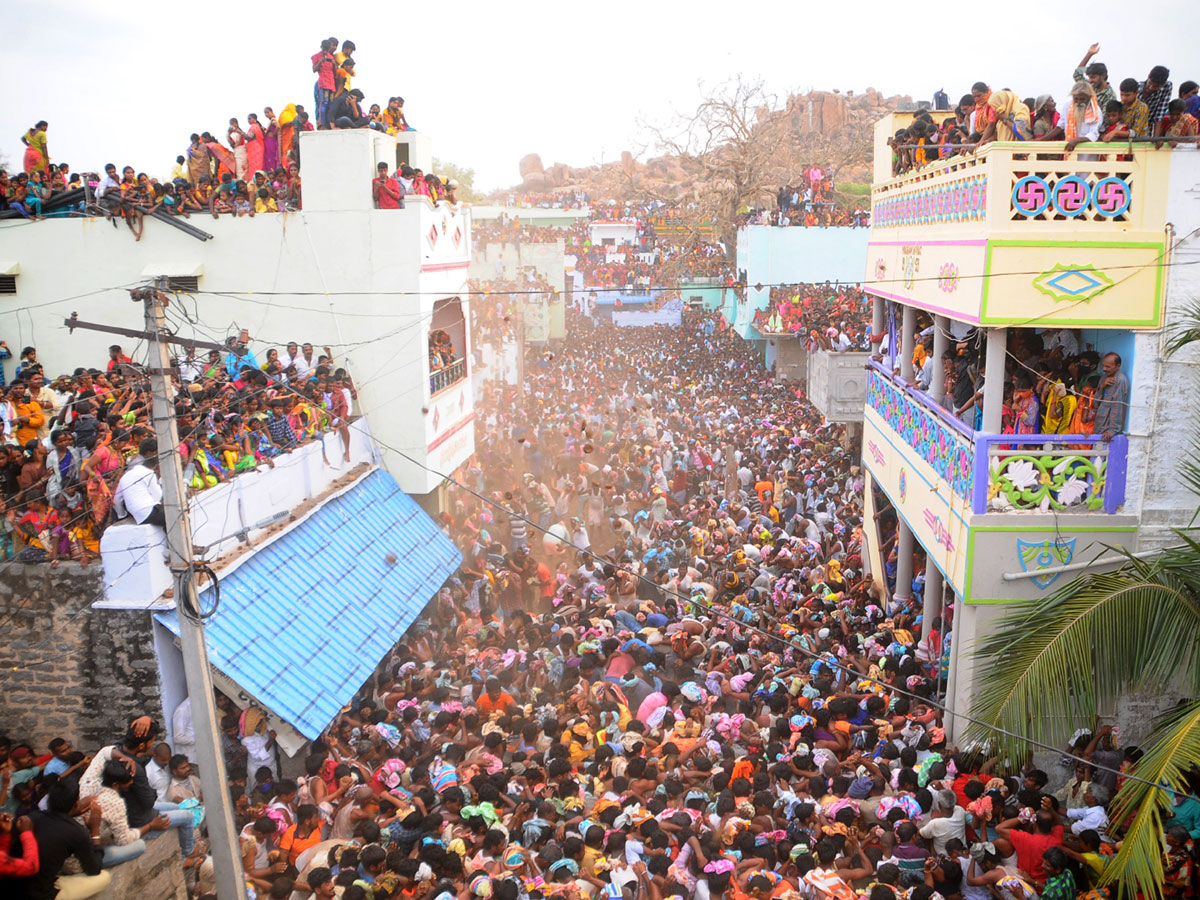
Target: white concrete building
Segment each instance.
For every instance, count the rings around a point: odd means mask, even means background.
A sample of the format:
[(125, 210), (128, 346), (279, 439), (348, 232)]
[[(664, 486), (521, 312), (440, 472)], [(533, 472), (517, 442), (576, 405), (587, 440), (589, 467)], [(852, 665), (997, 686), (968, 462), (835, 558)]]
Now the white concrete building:
[[(430, 171), (429, 138), (414, 131), (394, 137), (367, 130), (305, 132), (301, 135), (304, 211), (243, 218), (198, 214), (185, 221), (213, 236), (201, 241), (160, 221), (148, 218), (140, 242), (121, 224), (94, 217), (6, 223), (0, 233), (0, 270), (15, 276), (15, 293), (0, 295), (0, 335), (13, 347), (33, 344), (49, 376), (83, 366), (104, 368), (108, 345), (117, 341), (138, 361), (136, 342), (86, 330), (68, 331), (63, 321), (76, 311), (80, 320), (143, 330), (142, 306), (131, 302), (127, 289), (166, 275), (183, 291), (170, 305), (170, 319), (180, 336), (218, 342), (247, 328), (251, 350), (261, 364), (272, 347), (283, 353), (288, 341), (311, 342), (317, 355), (328, 344), (338, 365), (347, 367), (356, 385), (360, 407), (379, 446), (380, 463), (410, 495), (428, 495), (474, 451), (467, 284), (471, 242), (471, 210), (410, 195), (403, 210), (374, 210), (371, 186), (378, 162), (409, 163)], [(428, 366), (428, 334), (438, 328), (450, 334), (460, 362), (431, 376)]]
[(638, 237), (637, 233), (638, 225), (637, 220), (632, 218), (616, 219), (591, 221), (588, 226), (590, 238), (593, 245), (610, 246), (626, 246), (636, 244)]

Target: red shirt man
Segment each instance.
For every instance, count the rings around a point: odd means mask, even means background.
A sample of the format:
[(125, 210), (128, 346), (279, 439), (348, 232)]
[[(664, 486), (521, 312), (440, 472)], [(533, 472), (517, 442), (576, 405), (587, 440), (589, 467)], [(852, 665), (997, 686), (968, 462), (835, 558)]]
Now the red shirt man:
[(373, 198), (378, 209), (397, 209), (402, 208), (401, 194), (395, 182), (388, 174), (388, 164), (381, 161), (378, 165), (378, 176), (372, 182), (372, 188)]
[(997, 834), (1010, 842), (1016, 853), (1018, 868), (1029, 875), (1039, 887), (1046, 882), (1046, 876), (1042, 866), (1044, 851), (1050, 847), (1062, 845), (1064, 831), (1057, 814), (1047, 807), (1037, 811), (1034, 832), (1025, 832), (1013, 829), (1019, 820), (1014, 818), (998, 823)]
[(322, 90), (327, 90), (331, 92), (335, 89), (335, 56), (327, 50), (326, 44), (322, 44), (321, 50), (312, 56), (313, 71), (317, 74), (317, 87)]

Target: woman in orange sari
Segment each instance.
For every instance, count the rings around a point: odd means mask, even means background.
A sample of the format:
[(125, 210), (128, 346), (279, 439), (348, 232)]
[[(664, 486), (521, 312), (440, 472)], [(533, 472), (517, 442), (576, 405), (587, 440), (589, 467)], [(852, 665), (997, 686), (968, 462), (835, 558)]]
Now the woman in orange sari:
[(257, 114), (249, 113), (247, 117), (248, 124), (244, 134), (246, 142), (247, 168), (251, 178), (259, 171), (264, 170), (265, 147), (265, 134), (259, 122)]

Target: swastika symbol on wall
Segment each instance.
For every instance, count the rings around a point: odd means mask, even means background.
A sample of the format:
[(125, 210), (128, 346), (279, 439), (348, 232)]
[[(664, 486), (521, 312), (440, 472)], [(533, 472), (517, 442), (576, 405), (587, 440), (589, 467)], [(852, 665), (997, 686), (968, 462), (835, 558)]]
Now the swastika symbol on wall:
[(1116, 177), (1108, 177), (1097, 182), (1093, 191), (1093, 201), (1098, 214), (1111, 218), (1122, 214), (1129, 208), (1131, 197), (1129, 186), (1123, 179)]
[(1046, 181), (1037, 176), (1026, 176), (1018, 181), (1014, 188), (1012, 203), (1017, 212), (1030, 217), (1040, 215), (1046, 209), (1050, 202), (1050, 189)]
[(1091, 194), (1091, 189), (1087, 182), (1078, 176), (1069, 176), (1058, 181), (1053, 192), (1053, 199), (1058, 212), (1069, 217), (1078, 216), (1088, 205)]

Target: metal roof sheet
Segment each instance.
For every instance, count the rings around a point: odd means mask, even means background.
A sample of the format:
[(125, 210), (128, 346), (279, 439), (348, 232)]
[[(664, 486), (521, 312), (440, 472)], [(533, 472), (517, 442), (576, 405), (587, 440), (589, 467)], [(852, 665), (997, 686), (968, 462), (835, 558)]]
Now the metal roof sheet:
[[(329, 500), (293, 528), (252, 555), (220, 580), (220, 607), (205, 624), (210, 663), (309, 739), (315, 739), (360, 687), (461, 561), (460, 551), (388, 474), (376, 469), (344, 493)], [(155, 615), (164, 626), (178, 635), (175, 610)], [(212, 603), (210, 587), (200, 596), (204, 605)]]

